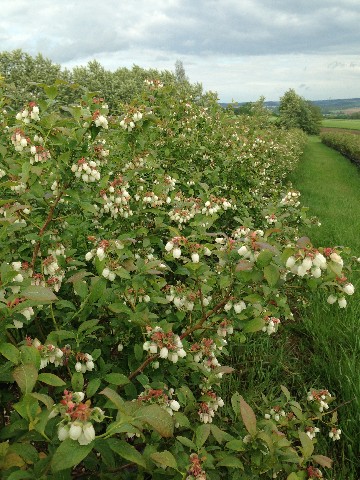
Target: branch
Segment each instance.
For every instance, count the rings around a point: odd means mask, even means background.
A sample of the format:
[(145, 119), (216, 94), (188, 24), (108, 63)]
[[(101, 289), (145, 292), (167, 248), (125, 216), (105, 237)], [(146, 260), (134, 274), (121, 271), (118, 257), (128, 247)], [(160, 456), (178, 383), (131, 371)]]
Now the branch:
[[(55, 209), (65, 191), (61, 191), (56, 198), (53, 204), (50, 209), (47, 217), (44, 224), (43, 225), (40, 230), (38, 236), (41, 237), (43, 236), (50, 222), (52, 221), (54, 214)], [(34, 271), (35, 264), (36, 260), (40, 247), (40, 239), (36, 243), (32, 257), (31, 268)]]
[(189, 327), (180, 337), (181, 340), (189, 335), (194, 331), (201, 329), (205, 321), (212, 315), (222, 308), (228, 301), (231, 297), (231, 294), (228, 294), (221, 302), (216, 305), (213, 309), (203, 316), (199, 322), (195, 325), (193, 327)]
[(137, 369), (128, 376), (128, 379), (131, 380), (135, 377), (140, 373), (141, 373), (146, 366), (159, 357), (159, 353), (155, 355), (149, 356)]

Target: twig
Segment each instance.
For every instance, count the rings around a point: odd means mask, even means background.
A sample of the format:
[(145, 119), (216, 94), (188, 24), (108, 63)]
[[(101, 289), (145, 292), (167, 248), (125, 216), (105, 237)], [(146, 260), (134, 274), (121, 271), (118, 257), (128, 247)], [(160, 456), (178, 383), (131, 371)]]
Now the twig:
[[(50, 222), (52, 221), (54, 214), (55, 209), (65, 191), (61, 191), (56, 198), (53, 204), (50, 209), (47, 217), (44, 223), (39, 232), (38, 236), (41, 237), (43, 236)], [(39, 239), (36, 244), (34, 250), (32, 258), (31, 267), (32, 270), (34, 271), (36, 260), (40, 247), (40, 239)]]

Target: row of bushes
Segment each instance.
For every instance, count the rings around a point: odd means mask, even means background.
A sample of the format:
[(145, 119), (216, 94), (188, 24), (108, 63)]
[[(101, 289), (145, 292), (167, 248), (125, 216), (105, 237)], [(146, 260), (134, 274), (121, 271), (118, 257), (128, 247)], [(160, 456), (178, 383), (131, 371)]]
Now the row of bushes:
[(360, 165), (360, 135), (355, 134), (346, 132), (325, 132), (321, 134), (321, 141), (326, 145), (338, 151), (352, 161), (359, 165)]
[(292, 319), (291, 306), (294, 296), (310, 303), (312, 291), (319, 288), (327, 292), (328, 302), (345, 309), (347, 296), (353, 294), (353, 287), (346, 279), (347, 263), (341, 248), (314, 248), (308, 239), (299, 238), (298, 228), (304, 218), (297, 193), (286, 186), (285, 175), (298, 161), (305, 135), (298, 130), (284, 131), (270, 125), (265, 116), (240, 118), (220, 108), (209, 95), (205, 104), (157, 79), (148, 79), (141, 93), (124, 107), (119, 117), (109, 110), (105, 100), (87, 92), (74, 104), (64, 105), (57, 100), (61, 86), (44, 87), (44, 99), (24, 103), (19, 111), (13, 110), (11, 100), (3, 92), (0, 119), (0, 212), (2, 248), (0, 252), (0, 368), (1, 396), (0, 466), (5, 480), (95, 478), (202, 480), (274, 478), (297, 480), (320, 478), (319, 467), (331, 467), (331, 459), (318, 454), (315, 436), (319, 429), (335, 440), (342, 434), (336, 425), (336, 407), (327, 410), (334, 399), (324, 385), (310, 386), (307, 398), (301, 403), (283, 385), (278, 398), (260, 400), (255, 412), (236, 391), (226, 405), (222, 396), (222, 377), (231, 374), (227, 342), (244, 342), (249, 334), (273, 335), (285, 320)]

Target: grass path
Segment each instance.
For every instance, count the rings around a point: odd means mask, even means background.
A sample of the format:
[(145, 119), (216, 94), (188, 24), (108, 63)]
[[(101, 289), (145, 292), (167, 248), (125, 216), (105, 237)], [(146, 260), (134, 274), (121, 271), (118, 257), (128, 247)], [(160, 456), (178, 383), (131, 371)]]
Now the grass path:
[(350, 247), (360, 256), (360, 169), (332, 149), (322, 144), (318, 137), (310, 137), (301, 161), (291, 179), (294, 185), (301, 193), (301, 204), (308, 206), (310, 214), (318, 216), (322, 225), (319, 229), (315, 228), (311, 230), (311, 237), (321, 242), (326, 241), (335, 245), (346, 245)]
[[(344, 311), (334, 306), (327, 305), (322, 296), (318, 295), (311, 307), (304, 312), (299, 327), (299, 334), (306, 335), (308, 353), (309, 357), (302, 363), (301, 372), (306, 382), (313, 381), (315, 386), (328, 387), (331, 392), (335, 392), (339, 402), (350, 402), (340, 409), (339, 416), (343, 434), (341, 442), (333, 447), (330, 456), (335, 454), (339, 463), (335, 480), (358, 480), (360, 476), (360, 437), (359, 433), (360, 415), (360, 282), (359, 266), (348, 277), (356, 286), (357, 290)], [(310, 237), (314, 245), (323, 246), (343, 245), (351, 248), (351, 254), (360, 258), (360, 169), (338, 153), (322, 144), (318, 137), (310, 137), (302, 158), (296, 170), (291, 177), (294, 187), (300, 191), (302, 204), (308, 206), (310, 215), (316, 215), (322, 224), (320, 228), (313, 227), (305, 233)]]

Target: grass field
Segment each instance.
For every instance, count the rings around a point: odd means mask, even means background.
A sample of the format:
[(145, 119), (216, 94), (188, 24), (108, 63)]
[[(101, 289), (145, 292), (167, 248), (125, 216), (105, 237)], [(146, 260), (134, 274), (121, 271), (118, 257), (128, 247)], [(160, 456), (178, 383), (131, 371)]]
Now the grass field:
[[(286, 385), (293, 394), (303, 397), (309, 388), (328, 388), (337, 398), (337, 403), (344, 406), (339, 408), (340, 427), (344, 430), (340, 442), (331, 442), (325, 435), (321, 441), (321, 450), (335, 460), (333, 475), (326, 473), (327, 480), (360, 480), (360, 464), (359, 460), (360, 444), (359, 430), (360, 420), (360, 338), (358, 334), (360, 322), (360, 271), (354, 271), (349, 277), (357, 289), (353, 297), (349, 298), (347, 309), (343, 310), (327, 304), (325, 295), (319, 292), (309, 307), (297, 307), (296, 321), (283, 326), (275, 336), (270, 337), (259, 335), (253, 337), (243, 344), (234, 345), (231, 349), (231, 363), (237, 373), (231, 376), (222, 394), (230, 397), (234, 391), (239, 391), (255, 406), (262, 394), (267, 396), (278, 395), (280, 384)], [(356, 257), (360, 257), (360, 238), (359, 231), (360, 205), (360, 170), (340, 154), (322, 144), (319, 137), (311, 137), (298, 167), (291, 177), (294, 187), (300, 191), (302, 204), (309, 207), (309, 214), (318, 216), (322, 227), (313, 227), (300, 233), (309, 236), (315, 246), (329, 246), (344, 245), (350, 247)]]
[(360, 130), (360, 119), (353, 119), (355, 120), (347, 119), (323, 119), (322, 124), (323, 127), (330, 128), (338, 128), (356, 130)]

